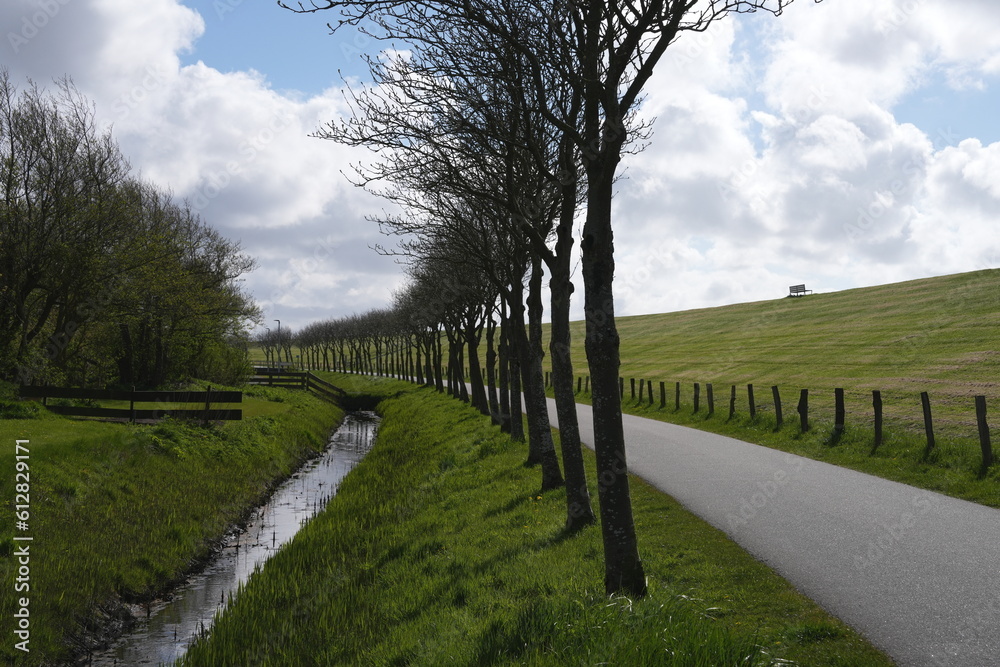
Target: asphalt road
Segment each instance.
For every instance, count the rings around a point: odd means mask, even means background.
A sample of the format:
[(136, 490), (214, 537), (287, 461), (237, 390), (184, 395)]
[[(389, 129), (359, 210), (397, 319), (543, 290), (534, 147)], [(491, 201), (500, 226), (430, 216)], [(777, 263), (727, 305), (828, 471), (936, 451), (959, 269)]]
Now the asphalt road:
[[(1000, 666), (1000, 511), (857, 472), (702, 431), (627, 415), (624, 424), (629, 468), (729, 536), (834, 615), (855, 628), (902, 666), (969, 667)], [(583, 442), (594, 446), (591, 406), (577, 405)], [(553, 399), (548, 402), (553, 425), (557, 424)]]

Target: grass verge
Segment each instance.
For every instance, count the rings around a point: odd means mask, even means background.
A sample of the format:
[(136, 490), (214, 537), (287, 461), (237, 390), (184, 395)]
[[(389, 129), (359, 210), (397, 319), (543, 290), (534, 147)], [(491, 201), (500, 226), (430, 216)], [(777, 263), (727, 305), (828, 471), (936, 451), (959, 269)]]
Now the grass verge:
[[(952, 436), (936, 437), (934, 448), (927, 452), (925, 435), (898, 428), (884, 431), (882, 444), (874, 449), (874, 428), (848, 425), (839, 437), (835, 435), (833, 421), (811, 420), (808, 431), (802, 432), (797, 414), (786, 415), (779, 429), (774, 409), (758, 409), (755, 418), (739, 411), (729, 418), (727, 392), (725, 401), (716, 400), (715, 413), (709, 414), (703, 393), (698, 413), (694, 412), (693, 402), (682, 400), (678, 409), (671, 394), (666, 407), (660, 408), (657, 392), (653, 405), (626, 398), (621, 405), (626, 413), (704, 430), (803, 456), (992, 507), (1000, 508), (1000, 465), (983, 469), (979, 439)], [(581, 393), (576, 396), (577, 403), (591, 404), (589, 394)]]
[[(162, 594), (209, 557), (230, 526), (238, 521), (302, 460), (320, 450), (332, 425), (341, 419), (342, 411), (306, 393), (250, 388), (258, 417), (205, 428), (168, 420), (156, 426), (134, 426), (58, 417), (26, 404), (11, 403), (23, 417), (35, 413), (35, 419), (0, 419), (0, 441), (4, 455), (0, 461), (0, 586), (5, 590), (0, 602), (5, 637), (0, 654), (6, 662), (27, 665), (58, 664), (91, 650), (97, 642), (131, 623), (128, 605), (143, 602)], [(29, 440), (30, 492), (29, 532), (30, 542), (30, 654), (14, 650), (10, 625), (17, 595), (10, 595), (19, 566), (14, 557), (15, 439)]]
[[(804, 665), (888, 665), (892, 663), (844, 624), (830, 616), (716, 530), (637, 478), (633, 480), (633, 498), (640, 545), (650, 581), (649, 595), (641, 600), (604, 597), (601, 536), (596, 525), (571, 536), (564, 533), (565, 493), (561, 490), (540, 494), (538, 470), (523, 466), (525, 453), (475, 411), (441, 395), (396, 381), (337, 376), (335, 383), (357, 393), (394, 397), (381, 403), (383, 419), (375, 449), (345, 479), (329, 505), (249, 581), (211, 630), (184, 658), (183, 665), (592, 665), (597, 664), (698, 666), (788, 664), (780, 659)], [(586, 451), (593, 489), (594, 455)]]

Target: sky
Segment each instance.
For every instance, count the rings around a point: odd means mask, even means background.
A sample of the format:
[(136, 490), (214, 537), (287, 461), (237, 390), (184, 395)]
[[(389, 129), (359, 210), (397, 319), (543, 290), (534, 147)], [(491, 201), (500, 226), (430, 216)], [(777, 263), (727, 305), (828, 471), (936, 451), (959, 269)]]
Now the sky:
[[(820, 293), (1000, 266), (1000, 2), (989, 0), (796, 0), (779, 19), (763, 14), (727, 18), (702, 35), (686, 35), (672, 46), (649, 82), (641, 114), (656, 121), (646, 149), (625, 158), (615, 197), (616, 311), (620, 316), (673, 311), (784, 297), (795, 283)], [(271, 326), (292, 327), (387, 306), (406, 278), (401, 267), (371, 247), (390, 243), (368, 218), (383, 213), (387, 204), (349, 183), (350, 164), (366, 161), (368, 153), (309, 136), (325, 123), (348, 114), (344, 81), (365, 81), (361, 55), (382, 48), (353, 31), (329, 35), (333, 13), (294, 14), (267, 0), (4, 0), (0, 7), (0, 64), (22, 85), (29, 79), (45, 86), (67, 75), (95, 105), (99, 123), (110, 127), (137, 174), (189, 201), (205, 220), (259, 261), (246, 282)], [(582, 319), (581, 298), (572, 315)]]

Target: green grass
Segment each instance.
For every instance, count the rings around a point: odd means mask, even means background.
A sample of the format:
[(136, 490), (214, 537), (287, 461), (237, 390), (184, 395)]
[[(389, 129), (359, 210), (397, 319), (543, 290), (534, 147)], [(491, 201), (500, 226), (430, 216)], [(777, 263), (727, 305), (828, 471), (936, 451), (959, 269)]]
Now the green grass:
[[(995, 507), (1000, 507), (1000, 465), (983, 470), (973, 397), (982, 393), (993, 411), (1000, 410), (1000, 271), (992, 270), (841, 292), (675, 313), (619, 319), (625, 412), (711, 431)], [(875, 451), (871, 390), (881, 390), (885, 417), (885, 442)], [(833, 439), (834, 388), (845, 388), (848, 427), (841, 438)], [(927, 455), (919, 392), (929, 391), (937, 446)], [(809, 389), (810, 431), (801, 434), (796, 408), (801, 388)], [(582, 323), (575, 323), (573, 354), (579, 373), (586, 373)], [(630, 379), (653, 381), (653, 406), (647, 392), (632, 399)], [(785, 424), (778, 430), (771, 386), (779, 386)], [(757, 417), (750, 419), (747, 384), (754, 384)], [(708, 416), (707, 383), (714, 385), (715, 413)], [(737, 385), (736, 415), (728, 418), (731, 386)], [(699, 413), (693, 413), (694, 382), (701, 384)], [(680, 410), (675, 405), (676, 382), (682, 382)], [(660, 408), (660, 382), (665, 382), (666, 407)], [(998, 442), (997, 417), (993, 417), (992, 440)], [(590, 403), (586, 390), (576, 395), (579, 402)]]
[[(380, 405), (384, 418), (374, 450), (347, 476), (329, 505), (249, 581), (211, 630), (186, 656), (184, 665), (666, 665), (703, 666), (777, 664), (778, 658), (804, 665), (885, 665), (892, 664), (850, 629), (827, 614), (724, 536), (639, 479), (633, 479), (633, 496), (640, 547), (650, 581), (649, 595), (641, 600), (604, 597), (601, 536), (596, 525), (570, 537), (564, 534), (565, 492), (539, 493), (539, 470), (522, 465), (526, 454), (475, 411), (446, 397), (396, 381), (336, 376), (335, 383), (352, 392), (393, 397)], [(586, 454), (593, 489), (594, 456)]]
[(91, 647), (95, 636), (110, 625), (128, 618), (124, 604), (146, 601), (168, 589), (192, 567), (209, 556), (230, 525), (237, 521), (304, 458), (322, 448), (330, 428), (341, 418), (342, 411), (303, 392), (252, 389), (258, 395), (248, 411), (259, 416), (205, 428), (167, 420), (158, 426), (134, 426), (58, 417), (41, 410), (37, 419), (0, 419), (0, 442), (5, 453), (0, 463), (0, 576), (4, 593), (0, 598), (0, 614), (7, 629), (14, 610), (13, 581), (17, 567), (13, 557), (14, 439), (30, 439), (31, 571), (31, 654), (15, 653), (11, 641), (3, 641), (0, 656), (25, 665), (55, 664), (67, 660), (72, 652)]
[[(619, 318), (621, 369), (628, 396), (630, 378), (653, 380), (658, 403), (658, 381), (668, 384), (668, 405), (672, 405), (674, 382), (681, 381), (689, 403), (693, 383), (713, 383), (719, 398), (727, 400), (731, 384), (740, 387), (740, 410), (747, 411), (745, 386), (754, 383), (758, 402), (770, 405), (770, 386), (781, 386), (786, 412), (793, 415), (800, 388), (810, 389), (814, 417), (832, 420), (834, 387), (845, 388), (849, 423), (871, 423), (871, 390), (882, 391), (887, 426), (922, 433), (921, 391), (930, 392), (936, 432), (968, 438), (977, 434), (973, 396), (983, 394), (995, 410), (1000, 410), (1000, 270), (987, 270), (868, 288), (673, 313)], [(586, 374), (583, 322), (573, 323), (573, 358), (579, 375)]]

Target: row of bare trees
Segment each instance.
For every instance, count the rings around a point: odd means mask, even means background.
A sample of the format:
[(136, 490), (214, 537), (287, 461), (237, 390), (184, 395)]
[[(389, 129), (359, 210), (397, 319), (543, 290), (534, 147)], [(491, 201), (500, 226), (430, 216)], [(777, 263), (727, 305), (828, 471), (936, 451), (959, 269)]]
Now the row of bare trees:
[(325, 125), (316, 136), (371, 149), (377, 157), (356, 169), (356, 183), (396, 203), (401, 213), (376, 218), (385, 233), (400, 237), (397, 246), (382, 251), (400, 256), (409, 268), (412, 284), (401, 298), (425, 305), (421, 317), (437, 321), (451, 344), (450, 368), (459, 368), (464, 344), (472, 375), (473, 402), (481, 407), (492, 399), (476, 393), (478, 366), (473, 350), (495, 314), (501, 321), (500, 354), (508, 358), (508, 387), (521, 383), (528, 422), (529, 458), (541, 464), (543, 490), (563, 483), (552, 441), (543, 391), (542, 283), (548, 271), (552, 328), (550, 346), (567, 490), (567, 528), (572, 531), (594, 520), (585, 479), (573, 398), (568, 322), (576, 222), (584, 220), (580, 237), (588, 362), (592, 385), (606, 592), (644, 595), (646, 584), (633, 524), (618, 387), (619, 339), (615, 323), (612, 197), (621, 157), (645, 143), (650, 126), (637, 115), (646, 85), (663, 53), (685, 32), (701, 32), (727, 14), (763, 10), (778, 14), (790, 0), (600, 0), (327, 0), (294, 9), (301, 12), (333, 11), (339, 14), (332, 31), (349, 24), (393, 48), (368, 59), (371, 84), (351, 92), (352, 116)]

